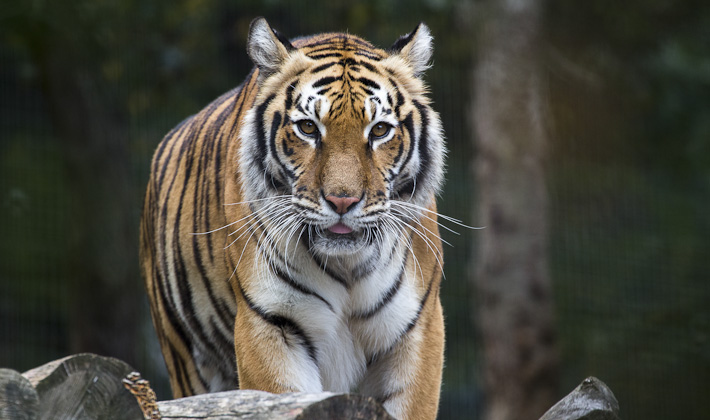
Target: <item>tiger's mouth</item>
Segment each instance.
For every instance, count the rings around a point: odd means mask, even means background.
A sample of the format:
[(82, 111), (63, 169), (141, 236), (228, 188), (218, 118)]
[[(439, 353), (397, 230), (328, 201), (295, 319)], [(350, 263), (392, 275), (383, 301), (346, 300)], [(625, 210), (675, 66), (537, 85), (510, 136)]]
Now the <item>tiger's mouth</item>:
[(353, 233), (353, 229), (347, 225), (339, 222), (333, 225), (326, 230), (339, 235), (348, 234)]
[(310, 225), (307, 228), (307, 232), (302, 237), (308, 248), (312, 251), (323, 255), (342, 256), (356, 253), (371, 244), (373, 235), (369, 233), (367, 228), (356, 230), (346, 224), (339, 222), (327, 228)]

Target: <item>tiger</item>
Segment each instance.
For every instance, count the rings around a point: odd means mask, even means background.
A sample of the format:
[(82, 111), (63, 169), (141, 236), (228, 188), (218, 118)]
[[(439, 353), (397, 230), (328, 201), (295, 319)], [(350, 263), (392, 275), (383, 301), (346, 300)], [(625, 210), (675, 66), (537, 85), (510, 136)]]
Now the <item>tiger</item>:
[(155, 327), (175, 398), (233, 389), (253, 389), (276, 393), (356, 392), (376, 399), (397, 419), (432, 419), (437, 416), (444, 358), (444, 319), (439, 293), (444, 263), (436, 202), (443, 183), (446, 148), (441, 118), (434, 109), (423, 76), (430, 67), (434, 38), (424, 22), (385, 50), (348, 33), (326, 33), (289, 40), (271, 27), (264, 18), (256, 18), (249, 27), (246, 52), (255, 65), (245, 81), (172, 129), (163, 139), (153, 155), (140, 228), (140, 262)]

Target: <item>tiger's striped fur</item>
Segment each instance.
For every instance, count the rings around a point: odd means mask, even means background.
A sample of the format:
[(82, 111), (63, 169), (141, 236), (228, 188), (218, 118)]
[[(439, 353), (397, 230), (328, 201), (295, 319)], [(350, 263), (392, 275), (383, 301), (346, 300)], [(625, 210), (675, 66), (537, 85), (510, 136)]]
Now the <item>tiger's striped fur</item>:
[(432, 109), (421, 77), (431, 59), (431, 36), (425, 24), (399, 39), (390, 50), (381, 50), (353, 35), (336, 33), (320, 34), (290, 42), (271, 29), (264, 19), (255, 19), (249, 31), (248, 52), (256, 66), (241, 86), (225, 94), (169, 132), (154, 154), (141, 227), (141, 261), (151, 308), (175, 397), (239, 388), (281, 392), (355, 391), (378, 398), (393, 416), (404, 419), (428, 419), (436, 417), (443, 360), (444, 326), (439, 294), (443, 258), (438, 230), (435, 196), (443, 179), (444, 140), (439, 115)]

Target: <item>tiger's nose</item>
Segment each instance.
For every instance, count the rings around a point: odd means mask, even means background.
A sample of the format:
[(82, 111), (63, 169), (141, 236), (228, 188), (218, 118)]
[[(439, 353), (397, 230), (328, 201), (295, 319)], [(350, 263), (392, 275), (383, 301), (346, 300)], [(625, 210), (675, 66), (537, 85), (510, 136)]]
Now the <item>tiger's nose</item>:
[(360, 201), (360, 198), (346, 196), (344, 197), (340, 197), (332, 195), (329, 195), (325, 197), (327, 201), (331, 208), (339, 214), (342, 215), (348, 212), (356, 203)]

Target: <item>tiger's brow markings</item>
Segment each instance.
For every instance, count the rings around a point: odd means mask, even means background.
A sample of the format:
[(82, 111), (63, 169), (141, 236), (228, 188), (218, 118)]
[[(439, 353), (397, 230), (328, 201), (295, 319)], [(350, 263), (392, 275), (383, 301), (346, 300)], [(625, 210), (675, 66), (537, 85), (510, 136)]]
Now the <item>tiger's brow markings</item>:
[(324, 77), (318, 80), (311, 85), (313, 88), (317, 88), (334, 82), (343, 80), (343, 75), (335, 77), (331, 76)]
[(310, 70), (310, 73), (313, 74), (320, 72), (340, 63), (339, 61), (331, 61), (333, 62), (326, 63), (316, 67)]
[(311, 58), (316, 59), (328, 58), (333, 57), (337, 57), (339, 58), (344, 56), (340, 53), (325, 53), (323, 54), (316, 54), (310, 55), (312, 54), (307, 55)]
[[(339, 76), (327, 76), (320, 79), (313, 83), (311, 87), (316, 88), (331, 84), (338, 81), (343, 81), (342, 87), (335, 90), (339, 92), (333, 99), (333, 103), (331, 106), (330, 113), (332, 118), (337, 118), (344, 112), (345, 102), (341, 101), (350, 95), (350, 102), (354, 102), (362, 99), (362, 94), (352, 85), (352, 81), (358, 82), (365, 86), (360, 88), (366, 93), (371, 96), (375, 93), (370, 89), (382, 89), (380, 85), (372, 80), (363, 76), (358, 76), (358, 72), (353, 72), (353, 66), (361, 62), (348, 58), (346, 59), (329, 63), (328, 67), (338, 64), (343, 67), (343, 73)], [(329, 91), (333, 87), (326, 87), (317, 93), (323, 94)], [(361, 117), (365, 118), (365, 110), (360, 109)], [(385, 113), (391, 113), (391, 109), (387, 109)], [(379, 102), (379, 98), (375, 99)]]

